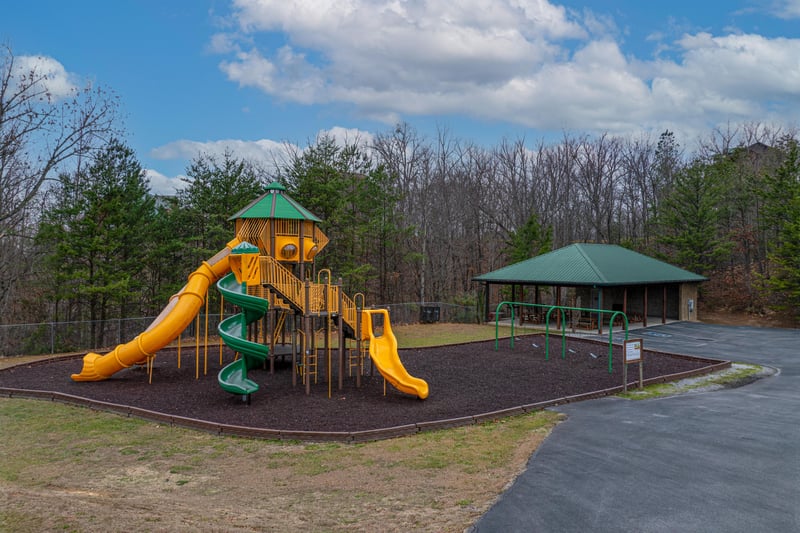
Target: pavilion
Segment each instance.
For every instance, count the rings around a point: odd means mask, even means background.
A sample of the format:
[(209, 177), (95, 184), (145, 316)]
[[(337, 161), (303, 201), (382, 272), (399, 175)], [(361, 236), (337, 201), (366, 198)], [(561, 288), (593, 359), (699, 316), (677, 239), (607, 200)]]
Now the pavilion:
[[(699, 284), (707, 278), (617, 245), (578, 243), (474, 277), (473, 281), (483, 283), (485, 287), (484, 317), (489, 321), (494, 307), (490, 307), (494, 293), (495, 307), (502, 300), (499, 290), (492, 290), (494, 286), (510, 286), (510, 301), (564, 306), (576, 308), (621, 311), (627, 315), (629, 322), (640, 322), (647, 328), (648, 317), (660, 317), (660, 322), (665, 323), (669, 320), (698, 321), (696, 304)], [(602, 334), (603, 318), (607, 321), (610, 313), (575, 312), (570, 317), (573, 327), (596, 328)], [(524, 307), (519, 310), (520, 320), (541, 320), (540, 308)], [(534, 287), (533, 294), (526, 294), (526, 287)], [(550, 288), (544, 295), (540, 290), (541, 286)]]

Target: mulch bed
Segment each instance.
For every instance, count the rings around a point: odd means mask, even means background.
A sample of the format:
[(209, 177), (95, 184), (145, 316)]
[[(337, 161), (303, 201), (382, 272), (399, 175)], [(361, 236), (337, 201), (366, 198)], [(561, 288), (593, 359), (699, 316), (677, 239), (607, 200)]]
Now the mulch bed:
[[(248, 376), (262, 386), (247, 404), (241, 397), (222, 391), (215, 377), (220, 368), (218, 348), (209, 349), (207, 374), (203, 374), (201, 354), (199, 379), (195, 379), (194, 349), (182, 351), (182, 368), (178, 369), (175, 350), (164, 350), (156, 356), (151, 384), (144, 366), (126, 369), (101, 382), (74, 382), (69, 376), (82, 370), (81, 358), (66, 358), (17, 366), (0, 372), (0, 394), (25, 396), (19, 390), (46, 391), (159, 413), (164, 415), (199, 420), (225, 426), (211, 431), (248, 434), (247, 429), (272, 430), (282, 438), (303, 438), (303, 432), (330, 432), (341, 434), (376, 431), (376, 437), (383, 428), (405, 427), (404, 432), (413, 432), (425, 427), (442, 427), (467, 423), (483, 414), (520, 408), (540, 408), (544, 404), (570, 401), (581, 395), (605, 395), (622, 386), (622, 347), (615, 346), (613, 352), (613, 373), (608, 373), (608, 344), (568, 337), (565, 359), (561, 359), (561, 338), (550, 336), (550, 360), (545, 360), (543, 335), (517, 336), (512, 350), (509, 339), (501, 340), (496, 351), (494, 341), (429, 348), (400, 350), (400, 358), (410, 374), (428, 381), (430, 394), (424, 401), (402, 393), (386, 384), (375, 368), (372, 376), (368, 364), (359, 389), (355, 377), (345, 376), (342, 390), (338, 389), (335, 351), (330, 398), (324, 356), (320, 356), (320, 375), (307, 396), (303, 385), (292, 386), (291, 363), (277, 358), (275, 374), (260, 369), (249, 371)], [(668, 376), (689, 372), (702, 373), (720, 366), (720, 361), (644, 351), (644, 379), (664, 380)], [(629, 366), (629, 383), (638, 378), (638, 365)], [(231, 361), (233, 354), (225, 351), (224, 363)]]

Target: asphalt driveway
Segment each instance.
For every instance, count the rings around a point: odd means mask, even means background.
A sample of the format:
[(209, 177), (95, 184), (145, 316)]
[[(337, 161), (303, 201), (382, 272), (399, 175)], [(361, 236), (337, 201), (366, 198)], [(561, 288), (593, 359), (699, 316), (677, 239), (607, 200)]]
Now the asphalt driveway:
[(470, 530), (475, 533), (496, 532), (800, 532), (800, 330), (723, 326), (681, 322), (632, 332), (630, 337), (642, 337), (646, 348), (755, 363), (779, 369), (776, 374), (739, 388), (641, 401), (607, 398), (567, 405), (557, 409), (568, 415), (528, 462), (527, 469)]

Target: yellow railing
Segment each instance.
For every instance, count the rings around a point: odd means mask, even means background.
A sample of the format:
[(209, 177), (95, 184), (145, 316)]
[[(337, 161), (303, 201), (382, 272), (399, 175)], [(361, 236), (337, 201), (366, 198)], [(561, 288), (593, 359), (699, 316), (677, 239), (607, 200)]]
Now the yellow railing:
[(275, 227), (275, 235), (286, 235), (293, 236), (298, 235), (300, 226), (300, 220), (292, 219), (274, 219)]
[(358, 310), (355, 301), (342, 292), (342, 309), (339, 310), (341, 318), (356, 332), (357, 318)]
[(267, 226), (267, 221), (262, 219), (240, 219), (240, 223), (237, 223), (237, 238), (244, 242), (246, 241), (259, 247), (262, 253), (266, 253), (267, 250), (263, 249), (263, 235), (265, 234)]
[[(339, 315), (355, 332), (358, 316), (358, 309), (355, 301), (346, 295), (339, 286), (328, 283), (309, 283), (308, 303), (305, 297), (305, 284), (290, 271), (271, 256), (261, 256), (261, 280), (263, 284), (272, 288), (282, 300), (287, 301), (303, 313), (316, 314), (325, 312)], [(276, 307), (282, 307), (279, 303)]]
[(314, 314), (320, 313), (326, 310), (325, 299), (325, 285), (310, 283), (309, 292), (308, 312)]
[(262, 283), (271, 287), (283, 298), (288, 301), (303, 312), (305, 312), (304, 284), (288, 269), (283, 266), (273, 256), (261, 256), (261, 277)]
[(273, 331), (273, 338), (276, 343), (278, 342), (278, 339), (284, 327), (288, 313), (284, 309), (284, 311), (278, 314), (277, 322)]
[(328, 244), (329, 240), (327, 236), (322, 232), (315, 223), (312, 239), (317, 244), (318, 248), (318, 252), (322, 250)]

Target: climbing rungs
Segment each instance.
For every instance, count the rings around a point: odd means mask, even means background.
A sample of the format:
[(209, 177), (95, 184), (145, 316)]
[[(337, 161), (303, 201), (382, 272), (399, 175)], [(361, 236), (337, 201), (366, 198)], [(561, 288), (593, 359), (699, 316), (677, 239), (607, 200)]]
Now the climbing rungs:
[(302, 379), (302, 383), (306, 385), (306, 379), (312, 376), (314, 377), (314, 383), (317, 383), (317, 376), (318, 358), (316, 353), (311, 353), (304, 356), (304, 363), (298, 366), (298, 371)]
[(368, 353), (368, 346), (365, 351), (364, 346), (368, 343), (364, 342), (362, 344), (362, 349), (360, 350), (352, 348), (348, 349), (348, 368), (349, 376), (352, 377), (353, 375), (353, 369), (355, 369), (356, 373), (360, 370), (364, 368), (364, 362), (366, 358), (366, 354)]

